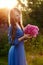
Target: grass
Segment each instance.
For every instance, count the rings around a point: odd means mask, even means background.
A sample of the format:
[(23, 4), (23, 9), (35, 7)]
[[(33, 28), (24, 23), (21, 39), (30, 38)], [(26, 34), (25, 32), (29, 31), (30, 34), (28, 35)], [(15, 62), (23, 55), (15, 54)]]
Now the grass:
[(0, 57), (0, 65), (8, 65), (7, 61), (7, 57)]
[[(43, 65), (43, 54), (42, 56), (37, 54), (38, 55), (33, 55), (35, 54), (31, 55), (28, 53), (26, 53), (26, 57), (27, 63), (29, 65)], [(7, 57), (0, 57), (0, 65), (8, 65), (8, 61)]]
[(34, 55), (35, 54), (31, 55), (28, 53), (26, 53), (27, 64), (30, 65), (43, 65), (43, 54), (42, 56), (38, 54)]

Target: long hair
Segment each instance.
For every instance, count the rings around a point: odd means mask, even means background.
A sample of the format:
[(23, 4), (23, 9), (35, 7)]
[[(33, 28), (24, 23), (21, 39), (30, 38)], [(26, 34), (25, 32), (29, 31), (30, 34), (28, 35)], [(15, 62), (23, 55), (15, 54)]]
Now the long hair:
[[(21, 10), (20, 12), (17, 8), (13, 8), (10, 12), (10, 23), (12, 27), (12, 33), (11, 38), (12, 36), (12, 42), (14, 40), (17, 28), (16, 26), (16, 22), (13, 18), (13, 14), (12, 16), (13, 11), (17, 11), (20, 15), (21, 14)], [(19, 23), (19, 24), (22, 30), (23, 30), (22, 18), (22, 17), (21, 15), (21, 19)]]

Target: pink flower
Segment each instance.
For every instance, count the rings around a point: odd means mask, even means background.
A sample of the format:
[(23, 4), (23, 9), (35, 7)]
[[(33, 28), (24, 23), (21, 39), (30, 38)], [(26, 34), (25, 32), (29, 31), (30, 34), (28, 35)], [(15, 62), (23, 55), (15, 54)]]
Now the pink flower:
[(26, 34), (30, 34), (32, 37), (36, 37), (38, 34), (39, 29), (38, 26), (33, 25), (29, 24), (24, 28), (24, 33)]

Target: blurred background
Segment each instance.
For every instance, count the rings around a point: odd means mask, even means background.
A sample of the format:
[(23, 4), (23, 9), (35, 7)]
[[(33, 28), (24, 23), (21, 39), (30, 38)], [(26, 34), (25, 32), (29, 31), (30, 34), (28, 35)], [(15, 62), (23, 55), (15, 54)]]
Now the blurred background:
[(31, 24), (36, 25), (39, 27), (39, 33), (37, 37), (35, 38), (30, 39), (24, 42), (24, 44), (26, 55), (27, 64), (30, 65), (43, 65), (43, 0), (16, 0), (18, 1), (14, 0), (5, 0), (7, 1), (3, 0), (0, 0), (0, 65), (8, 65), (8, 52), (10, 48), (10, 46), (8, 42), (8, 36), (7, 35), (8, 31), (9, 17), (9, 11), (12, 9), (10, 8), (17, 7), (22, 11), (22, 17), (23, 25), (26, 26), (27, 24)]

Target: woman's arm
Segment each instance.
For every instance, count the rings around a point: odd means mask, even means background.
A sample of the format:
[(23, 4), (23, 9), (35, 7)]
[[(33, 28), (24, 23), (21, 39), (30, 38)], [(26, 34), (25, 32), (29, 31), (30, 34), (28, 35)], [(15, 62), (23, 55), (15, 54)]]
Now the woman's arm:
[[(28, 34), (23, 33), (25, 34), (17, 40), (20, 40), (18, 41), (27, 40), (29, 38), (33, 38)], [(24, 32), (24, 28), (25, 28), (22, 23), (22, 28)]]
[(20, 41), (25, 40), (26, 40), (30, 38), (31, 38), (33, 37), (28, 34), (23, 34), (25, 35), (17, 39)]

